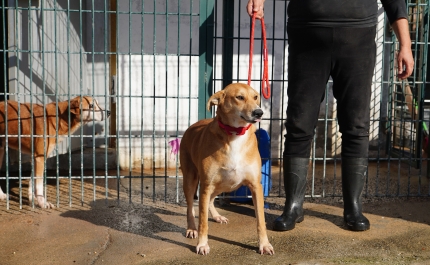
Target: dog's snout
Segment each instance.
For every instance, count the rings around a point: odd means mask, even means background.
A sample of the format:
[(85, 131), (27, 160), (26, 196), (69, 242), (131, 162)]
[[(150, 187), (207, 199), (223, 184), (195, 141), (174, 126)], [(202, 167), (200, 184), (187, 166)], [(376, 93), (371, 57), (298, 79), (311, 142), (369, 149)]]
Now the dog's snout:
[(258, 118), (261, 118), (264, 112), (263, 113), (262, 109), (257, 109), (253, 111), (252, 115)]

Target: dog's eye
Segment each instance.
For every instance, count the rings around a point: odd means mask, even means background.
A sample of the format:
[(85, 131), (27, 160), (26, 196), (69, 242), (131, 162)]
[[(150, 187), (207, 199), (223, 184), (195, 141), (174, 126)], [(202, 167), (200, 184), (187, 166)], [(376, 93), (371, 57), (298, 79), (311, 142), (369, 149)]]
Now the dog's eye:
[(238, 100), (244, 100), (244, 97), (241, 95), (240, 95), (236, 97)]
[(94, 108), (94, 104), (89, 104), (89, 108), (92, 108), (90, 109)]
[(257, 100), (258, 98), (258, 96), (256, 96), (255, 95), (254, 100)]

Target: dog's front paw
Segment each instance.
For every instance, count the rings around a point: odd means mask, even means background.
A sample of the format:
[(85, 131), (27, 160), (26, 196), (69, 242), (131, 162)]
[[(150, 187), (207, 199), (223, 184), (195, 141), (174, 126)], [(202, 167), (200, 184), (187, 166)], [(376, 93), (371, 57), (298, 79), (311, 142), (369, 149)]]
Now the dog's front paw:
[(193, 229), (187, 229), (186, 233), (186, 237), (189, 238), (196, 238), (198, 237), (198, 233), (197, 230)]
[(36, 205), (40, 207), (40, 208), (51, 209), (55, 208), (55, 206), (47, 201), (45, 201), (45, 199), (42, 195), (38, 195), (37, 197), (36, 195)]
[(219, 223), (223, 224), (227, 224), (229, 220), (225, 217), (220, 215), (212, 218), (214, 219), (214, 220)]
[(270, 243), (265, 243), (267, 244), (260, 244), (259, 249), (261, 255), (267, 254), (269, 255), (273, 255), (275, 253), (273, 247)]
[(197, 245), (196, 249), (197, 253), (198, 254), (205, 255), (209, 254), (210, 248), (208, 244), (206, 242), (205, 244), (201, 244)]

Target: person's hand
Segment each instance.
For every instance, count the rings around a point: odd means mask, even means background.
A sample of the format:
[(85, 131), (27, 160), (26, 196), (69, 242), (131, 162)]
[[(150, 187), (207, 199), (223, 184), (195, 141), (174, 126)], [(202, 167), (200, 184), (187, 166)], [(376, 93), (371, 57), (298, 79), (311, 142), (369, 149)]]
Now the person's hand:
[(405, 79), (411, 75), (413, 71), (414, 67), (414, 61), (411, 49), (410, 47), (401, 47), (397, 55), (397, 70), (398, 78), (402, 80)]
[(250, 16), (252, 17), (254, 12), (256, 12), (256, 18), (259, 19), (263, 18), (264, 16), (264, 1), (266, 0), (249, 0), (247, 5), (246, 8), (249, 15)]
[(392, 25), (394, 31), (399, 41), (400, 48), (396, 58), (397, 66), (397, 75), (400, 80), (406, 79), (408, 77), (412, 74), (414, 66), (414, 61), (411, 48), (411, 42), (409, 28), (408, 20), (405, 18), (401, 18), (396, 20)]

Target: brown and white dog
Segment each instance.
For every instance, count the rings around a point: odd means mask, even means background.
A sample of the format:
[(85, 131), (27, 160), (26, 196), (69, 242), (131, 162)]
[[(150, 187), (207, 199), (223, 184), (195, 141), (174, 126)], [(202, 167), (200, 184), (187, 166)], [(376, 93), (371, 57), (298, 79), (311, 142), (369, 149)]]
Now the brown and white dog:
[[(209, 98), (207, 105), (208, 110), (213, 105), (217, 105), (216, 117), (199, 121), (188, 128), (184, 134), (180, 146), (180, 161), (183, 174), (183, 188), (187, 203), (187, 226), (186, 237), (193, 238), (198, 238), (197, 253), (207, 255), (210, 250), (208, 243), (208, 212), (210, 211), (213, 219), (220, 223), (227, 223), (228, 219), (220, 215), (214, 207), (214, 199), (219, 193), (232, 191), (243, 185), (248, 186), (251, 191), (257, 219), (257, 230), (259, 238), (259, 250), (261, 254), (275, 254), (267, 236), (264, 212), (264, 200), (261, 182), (261, 160), (258, 149), (254, 123), (259, 122), (264, 113), (259, 106), (260, 98), (258, 93), (248, 85), (235, 83), (216, 93)], [(197, 231), (194, 219), (193, 201), (200, 181), (199, 196), (199, 226)]]
[[(11, 100), (0, 102), (0, 169), (2, 165), (5, 152), (6, 143), (6, 139), (5, 135), (12, 135), (7, 138), (9, 148), (18, 150), (20, 145), (20, 150), (22, 153), (31, 154), (32, 150), (34, 155), (34, 167), (35, 193), (33, 196), (32, 181), (29, 181), (28, 196), (30, 206), (34, 196), (36, 206), (43, 208), (54, 208), (53, 204), (45, 201), (43, 194), (44, 157), (49, 155), (54, 149), (57, 141), (60, 142), (68, 133), (72, 134), (82, 125), (90, 121), (101, 121), (109, 117), (111, 111), (106, 111), (101, 108), (96, 100), (91, 97), (86, 96), (82, 97), (78, 96), (70, 100), (70, 106), (68, 100), (56, 103), (51, 103), (44, 106), (39, 104), (21, 103)], [(6, 199), (6, 194), (0, 189), (0, 199)], [(7, 107), (7, 115), (6, 117), (5, 103)], [(56, 139), (57, 132), (59, 137), (61, 139)], [(20, 117), (18, 117), (18, 105)], [(19, 133), (22, 137), (16, 137)], [(6, 119), (7, 121), (7, 133), (6, 130)], [(37, 137), (29, 137), (33, 135)]]

